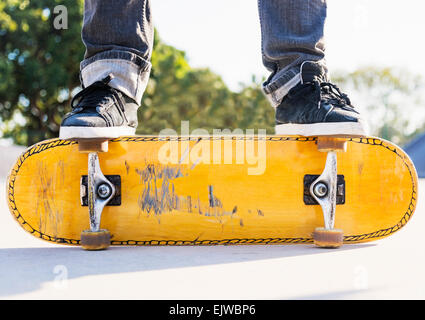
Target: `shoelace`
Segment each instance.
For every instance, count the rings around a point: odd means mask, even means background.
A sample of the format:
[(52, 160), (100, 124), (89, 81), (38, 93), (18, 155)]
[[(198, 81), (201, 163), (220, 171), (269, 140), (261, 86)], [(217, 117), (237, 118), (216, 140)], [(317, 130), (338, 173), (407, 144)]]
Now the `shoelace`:
[(108, 76), (101, 80), (95, 82), (89, 86), (85, 88), (76, 94), (73, 98), (71, 102), (71, 107), (74, 109), (79, 108), (83, 109), (88, 108), (99, 105), (101, 105), (106, 102), (114, 96), (116, 96), (120, 108), (124, 113), (124, 107), (121, 103), (119, 98), (115, 90), (108, 85), (113, 78), (113, 74), (109, 74)]
[(321, 101), (323, 97), (323, 93), (330, 95), (332, 98), (327, 100), (334, 102), (336, 102), (337, 106), (344, 107), (354, 108), (355, 107), (351, 106), (351, 102), (347, 94), (342, 93), (340, 89), (336, 85), (329, 82), (324, 82), (318, 83), (318, 81), (314, 81), (317, 83), (313, 84), (317, 87), (319, 87), (318, 91), (320, 92), (320, 99)]
[(328, 82), (320, 82), (316, 80), (311, 81), (313, 82), (306, 83), (301, 85), (301, 87), (289, 92), (288, 96), (292, 97), (305, 95), (312, 90), (314, 91), (313, 99), (310, 100), (313, 102), (317, 102), (319, 110), (322, 102), (324, 102), (343, 109), (350, 110), (354, 109), (348, 96), (342, 92), (335, 84)]
[(125, 108), (116, 90), (108, 85), (113, 78), (114, 78), (112, 74), (110, 74), (102, 80), (95, 82), (89, 86), (84, 88), (78, 93), (74, 96), (71, 102), (71, 106), (74, 113), (78, 113), (86, 109), (96, 107), (101, 117), (108, 121), (107, 117), (98, 108), (106, 103), (115, 97), (117, 103), (119, 111), (122, 117), (128, 122), (127, 117), (125, 113)]

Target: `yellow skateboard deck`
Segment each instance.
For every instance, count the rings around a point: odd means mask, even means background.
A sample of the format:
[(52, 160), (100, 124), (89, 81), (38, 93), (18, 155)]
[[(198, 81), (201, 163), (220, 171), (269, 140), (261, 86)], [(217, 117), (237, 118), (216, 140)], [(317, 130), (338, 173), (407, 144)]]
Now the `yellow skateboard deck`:
[[(109, 230), (111, 235), (111, 245), (191, 245), (313, 243), (312, 234), (315, 228), (323, 226), (323, 213), (320, 205), (309, 199), (306, 185), (311, 178), (322, 173), (326, 159), (326, 152), (318, 152), (316, 137), (275, 136), (259, 137), (233, 136), (192, 138), (188, 137), (163, 138), (152, 136), (134, 136), (114, 139), (109, 142), (109, 152), (98, 154), (103, 175), (114, 176), (118, 182), (115, 203), (104, 207), (101, 220), (101, 228)], [(376, 138), (348, 138), (346, 152), (338, 152), (338, 192), (339, 202), (336, 206), (335, 227), (344, 231), (344, 243), (356, 243), (376, 240), (388, 236), (402, 228), (413, 215), (417, 199), (417, 175), (411, 160), (400, 148), (389, 142)], [(35, 237), (60, 244), (79, 245), (81, 232), (89, 228), (88, 208), (84, 204), (85, 189), (83, 181), (87, 175), (87, 154), (79, 153), (77, 142), (54, 139), (39, 143), (27, 149), (19, 158), (10, 173), (7, 184), (7, 198), (10, 210), (20, 226)]]

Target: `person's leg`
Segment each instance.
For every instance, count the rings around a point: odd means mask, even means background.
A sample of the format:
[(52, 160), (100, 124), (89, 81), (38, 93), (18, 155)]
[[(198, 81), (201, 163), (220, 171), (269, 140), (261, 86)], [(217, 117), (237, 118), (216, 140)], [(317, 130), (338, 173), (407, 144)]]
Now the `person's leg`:
[(141, 102), (142, 96), (148, 82), (151, 67), (150, 60), (152, 52), (154, 31), (152, 23), (150, 0), (85, 0), (85, 6), (82, 36), (86, 49), (85, 57), (80, 66), (81, 70), (80, 76), (83, 89), (74, 99), (72, 104), (73, 110), (63, 120), (60, 131), (60, 137), (64, 139), (77, 138), (114, 137), (120, 135), (133, 134), (137, 126), (137, 109)]
[(115, 76), (109, 85), (120, 90), (139, 103), (148, 81), (150, 70), (150, 60), (152, 52), (154, 32), (152, 22), (150, 0), (85, 0), (85, 9), (82, 33), (82, 38), (86, 48), (85, 60), (81, 62), (81, 76), (83, 85), (87, 87), (94, 82), (100, 80), (110, 73)]
[(325, 18), (327, 10), (325, 0), (258, 0), (262, 39), (262, 51), (263, 63), (268, 70), (272, 72), (269, 78), (264, 84), (263, 89), (266, 95), (274, 106), (279, 105), (282, 99), (290, 89), (300, 81), (300, 67), (303, 61), (318, 61), (325, 69), (324, 54), (324, 42), (323, 38)]
[(351, 105), (347, 96), (341, 93), (337, 87), (329, 82), (329, 76), (325, 60), (324, 27), (327, 11), (326, 0), (258, 0), (262, 39), (262, 54), (264, 66), (272, 73), (263, 85), (263, 91), (272, 105), (276, 110), (276, 133), (282, 134), (315, 135), (321, 133), (325, 135), (341, 134), (354, 135), (365, 135), (364, 125), (358, 114)]

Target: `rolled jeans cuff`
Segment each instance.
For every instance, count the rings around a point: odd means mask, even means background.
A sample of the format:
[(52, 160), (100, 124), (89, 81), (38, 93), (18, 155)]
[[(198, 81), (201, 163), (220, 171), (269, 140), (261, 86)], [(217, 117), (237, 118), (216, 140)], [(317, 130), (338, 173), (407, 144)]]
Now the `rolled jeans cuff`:
[(91, 84), (104, 78), (109, 74), (113, 74), (114, 77), (108, 85), (122, 92), (129, 97), (133, 99), (140, 105), (144, 91), (145, 91), (149, 78), (151, 67), (150, 62), (131, 52), (115, 50), (102, 52), (95, 55), (82, 61), (80, 65), (80, 70), (81, 83), (85, 88)]
[(276, 108), (279, 106), (283, 99), (292, 88), (301, 82), (301, 75), (299, 67), (294, 67), (287, 70), (283, 70), (275, 75), (271, 81), (263, 84), (262, 89), (265, 96), (274, 108)]

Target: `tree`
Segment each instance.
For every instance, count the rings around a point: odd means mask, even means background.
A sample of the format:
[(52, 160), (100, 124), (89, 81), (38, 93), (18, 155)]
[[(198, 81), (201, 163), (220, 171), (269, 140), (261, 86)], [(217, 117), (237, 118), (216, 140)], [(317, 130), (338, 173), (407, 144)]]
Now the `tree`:
[(269, 133), (273, 133), (274, 112), (262, 93), (259, 84), (253, 79), (252, 83), (244, 86), (240, 92), (232, 92), (225, 84), (222, 79), (207, 68), (195, 69), (189, 66), (184, 52), (162, 43), (159, 37), (156, 33), (152, 62), (152, 74), (139, 111), (139, 134), (156, 134), (165, 128), (171, 128), (179, 132), (181, 121), (186, 120), (190, 122), (191, 129), (200, 128), (207, 130), (211, 133), (213, 129), (246, 129), (265, 128)]
[[(58, 129), (61, 119), (68, 109), (72, 93), (79, 85), (79, 63), (83, 57), (84, 51), (80, 35), (83, 0), (1, 0), (0, 5), (0, 115), (3, 122), (3, 136), (12, 138), (18, 144), (30, 145), (41, 140), (57, 136)], [(53, 9), (58, 5), (64, 5), (68, 8), (69, 29), (63, 30), (54, 28), (54, 18)]]
[(400, 144), (404, 144), (414, 136), (425, 129), (425, 100), (422, 98), (425, 87), (424, 79), (421, 76), (413, 74), (403, 69), (391, 68), (363, 67), (351, 73), (342, 72), (338, 72), (333, 77), (334, 82), (340, 84), (342, 89), (348, 92), (354, 105), (359, 109), (369, 124), (371, 130), (371, 134), (394, 142)]

